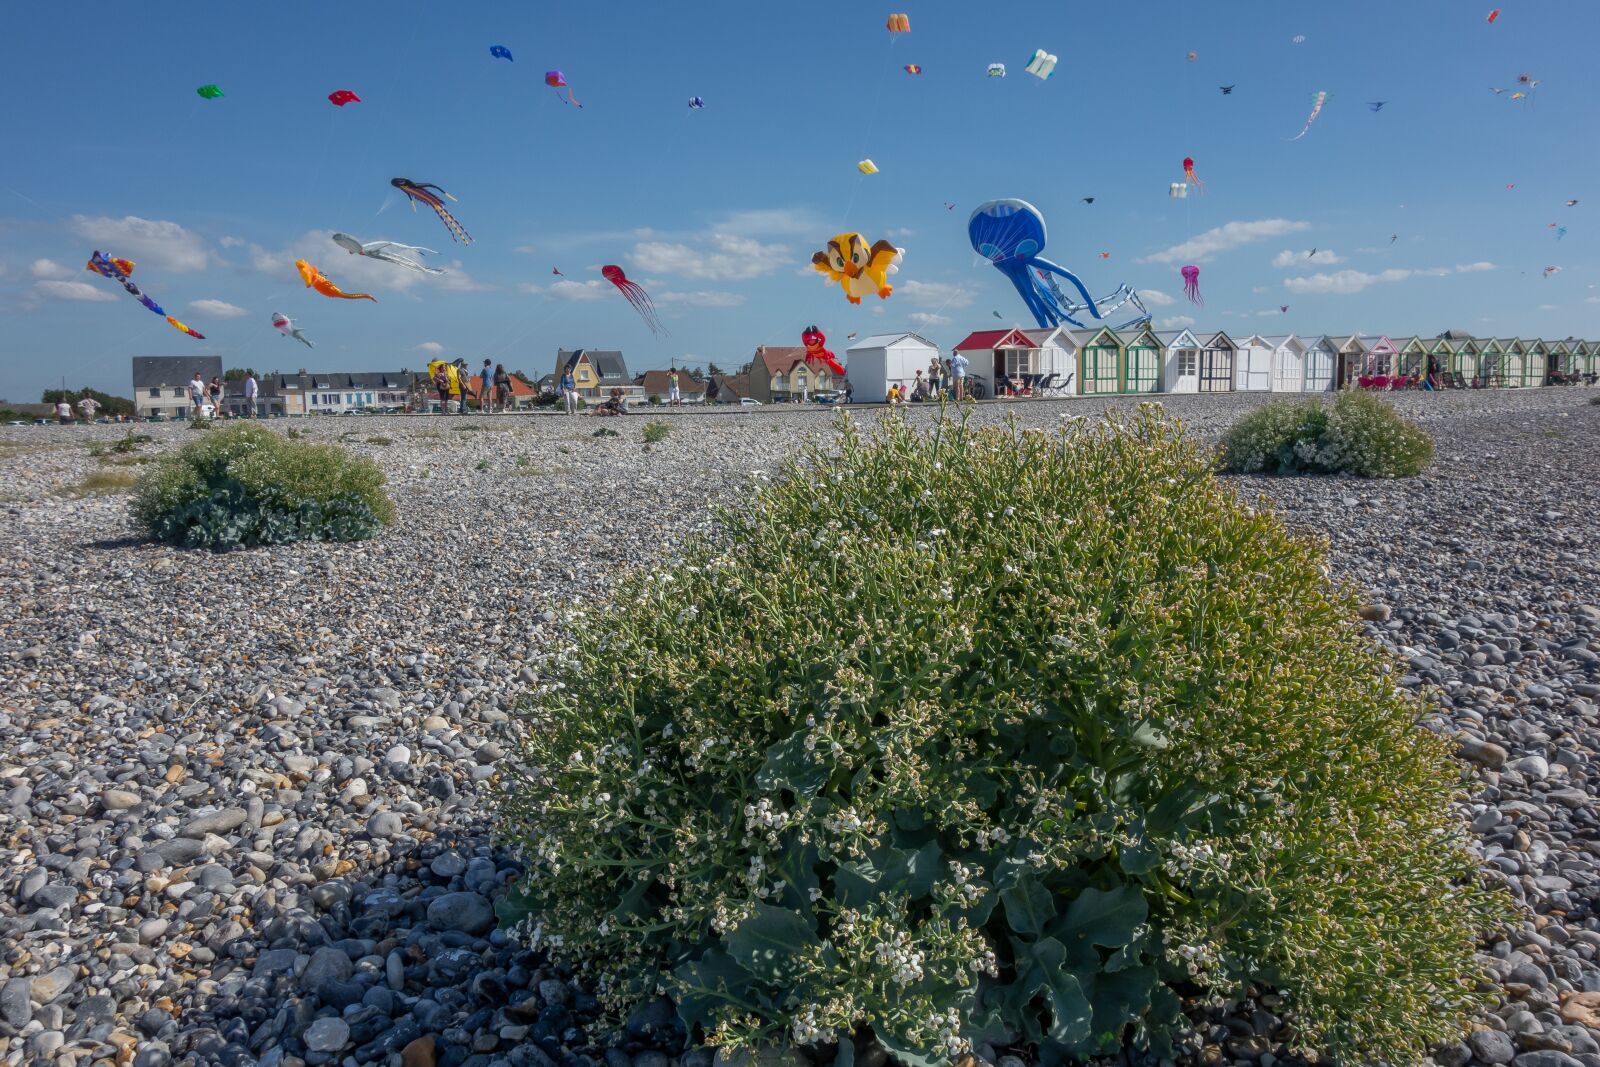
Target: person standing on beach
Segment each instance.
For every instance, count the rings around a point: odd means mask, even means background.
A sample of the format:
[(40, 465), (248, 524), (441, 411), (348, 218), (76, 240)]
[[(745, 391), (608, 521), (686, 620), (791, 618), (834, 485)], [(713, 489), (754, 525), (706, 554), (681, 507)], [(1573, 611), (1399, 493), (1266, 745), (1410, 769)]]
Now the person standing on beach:
[(207, 386), (207, 398), (211, 407), (212, 417), (220, 417), (222, 413), (222, 401), (224, 388), (221, 376), (215, 376)]
[(964, 385), (969, 361), (960, 352), (956, 352), (950, 360), (951, 374), (955, 392), (955, 398), (958, 402), (964, 400)]
[(566, 413), (570, 415), (577, 415), (577, 396), (575, 380), (570, 368), (563, 371), (559, 385), (559, 391), (563, 399)]
[(932, 392), (931, 398), (937, 398), (942, 390), (942, 380), (943, 376), (941, 362), (937, 354), (930, 358), (927, 381)]
[(73, 423), (72, 404), (62, 396), (55, 405), (56, 416), (60, 425), (69, 425)]
[(487, 415), (493, 413), (493, 399), (492, 392), (494, 372), (491, 360), (485, 358), (479, 376), (479, 389), (480, 413)]
[(457, 401), (457, 415), (467, 415), (467, 384), (469, 373), (464, 358), (459, 358), (449, 367), (449, 387), (451, 396)]
[(77, 406), (85, 423), (93, 423), (100, 405), (93, 398), (86, 388), (82, 397), (78, 402)]
[(450, 392), (450, 385), (449, 364), (442, 360), (429, 364), (430, 379), (438, 395), (440, 414), (448, 414), (448, 404)]
[(511, 379), (502, 364), (496, 364), (494, 369), (493, 378), (497, 406), (502, 413), (511, 407), (512, 393)]
[(246, 376), (243, 388), (243, 392), (245, 403), (245, 417), (252, 418), (257, 416), (256, 406), (259, 389), (258, 383), (252, 371), (248, 371)]
[(668, 384), (669, 404), (672, 406), (681, 406), (681, 397), (678, 373), (675, 367), (668, 370)]
[(188, 391), (192, 409), (191, 417), (201, 417), (206, 395), (206, 385), (200, 372), (196, 371), (188, 385)]

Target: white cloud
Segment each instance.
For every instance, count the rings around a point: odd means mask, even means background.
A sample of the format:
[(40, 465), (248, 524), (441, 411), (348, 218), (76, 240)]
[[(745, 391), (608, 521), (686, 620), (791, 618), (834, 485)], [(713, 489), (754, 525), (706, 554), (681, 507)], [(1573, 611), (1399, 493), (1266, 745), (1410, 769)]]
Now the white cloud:
[(907, 317), (918, 326), (929, 327), (950, 325), (952, 319), (944, 315), (922, 312), (913, 312)]
[(39, 296), (49, 299), (84, 302), (107, 302), (114, 301), (118, 298), (110, 289), (99, 287), (86, 282), (76, 281), (45, 280), (34, 283), (33, 292)]
[(752, 238), (716, 231), (696, 246), (671, 242), (642, 242), (634, 246), (628, 257), (631, 265), (640, 271), (672, 275), (698, 280), (721, 281), (741, 280), (768, 274), (784, 265), (790, 254), (785, 246), (764, 244)]
[(963, 285), (947, 283), (911, 280), (894, 286), (895, 299), (921, 307), (931, 307), (937, 309), (966, 307), (972, 304), (973, 298)]
[(1309, 222), (1274, 218), (1249, 221), (1231, 221), (1175, 246), (1142, 258), (1139, 262), (1168, 263), (1204, 263), (1221, 253), (1255, 242), (1309, 229)]
[(228, 235), (224, 235), (219, 241), (221, 247), (230, 249), (245, 246), (247, 242), (242, 239)]
[(1375, 284), (1390, 284), (1416, 277), (1442, 277), (1454, 273), (1476, 272), (1495, 269), (1495, 265), (1485, 261), (1448, 268), (1407, 269), (1393, 268), (1374, 274), (1351, 269), (1308, 276), (1285, 278), (1284, 287), (1295, 293), (1326, 293), (1347, 295), (1359, 292)]
[(1265, 286), (1252, 287), (1252, 293), (1257, 294), (1264, 294), (1270, 290)]
[[(1305, 265), (1309, 262), (1319, 266), (1330, 266), (1344, 262), (1344, 259), (1331, 250), (1319, 248), (1314, 250), (1297, 251), (1287, 250), (1282, 251), (1275, 256), (1271, 263), (1274, 268), (1283, 269)], [(1315, 251), (1315, 256), (1310, 255), (1310, 251)]]
[(175, 222), (145, 219), (131, 215), (118, 219), (102, 216), (73, 215), (70, 225), (72, 232), (96, 244), (101, 250), (118, 257), (129, 258), (153, 268), (176, 272), (203, 271), (209, 265), (210, 256), (201, 237)]
[(1538, 306), (1538, 310), (1545, 311), (1549, 311), (1558, 310), (1558, 306), (1551, 304), (1542, 304)]
[(433, 355), (437, 355), (445, 352), (445, 346), (437, 342), (430, 341), (419, 344), (414, 347), (420, 351)]
[(901, 227), (888, 229), (885, 233), (885, 238), (902, 238), (914, 236), (916, 231), (910, 228)]
[(1584, 302), (1587, 304), (1600, 304), (1600, 296), (1586, 297)]
[(742, 305), (746, 299), (743, 295), (729, 292), (702, 290), (703, 291), (683, 292), (664, 291), (654, 295), (654, 300), (659, 303), (680, 303), (703, 308), (724, 308)]
[(1157, 320), (1157, 327), (1163, 329), (1181, 329), (1193, 326), (1197, 320), (1189, 316), (1179, 315)]
[(60, 279), (69, 277), (75, 272), (64, 266), (46, 258), (41, 258), (34, 261), (30, 267), (31, 272), (36, 279)]
[(750, 210), (734, 212), (715, 227), (718, 231), (743, 235), (794, 236), (817, 233), (826, 226), (808, 212), (787, 208)]
[(214, 318), (224, 319), (244, 316), (248, 314), (246, 310), (221, 300), (213, 299), (199, 299), (189, 303), (188, 308), (192, 311)]
[(564, 278), (547, 286), (540, 286), (534, 283), (523, 283), (518, 286), (519, 291), (530, 294), (546, 296), (568, 301), (585, 301), (605, 299), (615, 291), (615, 287), (610, 283), (599, 280), (576, 281)]
[(516, 246), (512, 250), (518, 253), (532, 255), (538, 250), (534, 245), (525, 244)]
[(1152, 306), (1161, 307), (1170, 305), (1175, 302), (1173, 297), (1159, 290), (1145, 289), (1138, 292), (1139, 297), (1146, 303)]

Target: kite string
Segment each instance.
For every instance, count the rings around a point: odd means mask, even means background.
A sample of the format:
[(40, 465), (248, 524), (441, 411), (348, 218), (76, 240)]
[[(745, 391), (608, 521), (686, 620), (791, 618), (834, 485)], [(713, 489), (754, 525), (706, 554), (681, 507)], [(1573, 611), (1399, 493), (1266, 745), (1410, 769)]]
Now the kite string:
[[(897, 35), (890, 33), (891, 62), (885, 65), (878, 82), (866, 132), (864, 137), (861, 158), (867, 159), (881, 103), (884, 88), (894, 66), (892, 55)], [(846, 227), (856, 199), (866, 175), (860, 174), (853, 188), (843, 216), (843, 222)]]

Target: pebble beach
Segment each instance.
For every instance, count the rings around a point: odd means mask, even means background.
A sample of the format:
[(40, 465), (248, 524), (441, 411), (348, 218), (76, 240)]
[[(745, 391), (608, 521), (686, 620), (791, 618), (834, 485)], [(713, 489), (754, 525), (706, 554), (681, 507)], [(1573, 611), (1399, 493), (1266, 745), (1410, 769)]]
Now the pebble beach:
[[(0, 569), (8, 599), (0, 618), (0, 1058), (7, 1064), (403, 1065), (407, 1067), (712, 1067), (712, 1050), (685, 1050), (669, 1004), (643, 1005), (616, 1040), (595, 1032), (593, 992), (498, 931), (492, 904), (517, 872), (514, 858), (495, 847), (485, 795), (510, 740), (509, 716), (554, 637), (555, 612), (634, 568), (670, 567), (683, 539), (712, 529), (709, 502), (736, 503), (752, 476), (775, 474), (803, 441), (836, 433), (829, 411), (770, 407), (757, 410), (647, 412), (613, 420), (541, 415), (312, 418), (270, 422), (371, 457), (384, 469), (401, 518), (374, 541), (211, 553), (144, 544), (127, 517), (127, 491), (93, 486), (198, 435), (185, 425), (0, 428)], [(1471, 796), (1460, 814), (1490, 876), (1525, 905), (1521, 922), (1481, 946), (1503, 996), (1460, 1041), (1435, 1051), (1439, 1066), (1600, 1067), (1600, 409), (1590, 388), (1396, 394), (1393, 405), (1433, 433), (1439, 453), (1430, 471), (1411, 479), (1227, 477), (1228, 484), (1327, 544), (1333, 575), (1358, 587), (1369, 632), (1392, 653), (1397, 684), (1425, 693), (1430, 727), (1455, 736)], [(1186, 1062), (1261, 1067), (1292, 1062), (1271, 1009), (1247, 1003), (1196, 1018)], [(979, 404), (971, 418), (1043, 426), (1137, 403), (1127, 398)], [(1209, 441), (1266, 395), (1159, 396), (1192, 432)], [(131, 454), (93, 456), (131, 429), (154, 438)], [(883, 1067), (882, 1049), (863, 1049), (857, 1067)], [(1000, 1050), (982, 1049), (995, 1067), (1024, 1067)], [(642, 439), (652, 419), (672, 427), (657, 443)], [(906, 418), (930, 422), (937, 413), (913, 405)]]

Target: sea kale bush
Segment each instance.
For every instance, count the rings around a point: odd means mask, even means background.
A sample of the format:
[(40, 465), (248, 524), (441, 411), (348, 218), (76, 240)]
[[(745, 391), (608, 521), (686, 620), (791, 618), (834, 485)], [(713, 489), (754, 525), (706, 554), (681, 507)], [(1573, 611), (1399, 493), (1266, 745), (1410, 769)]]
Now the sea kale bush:
[(134, 518), (155, 540), (190, 547), (221, 549), (306, 540), (351, 541), (369, 538), (393, 519), (393, 507), (384, 490), (384, 475), (372, 461), (353, 456), (340, 447), (288, 440), (263, 427), (245, 422), (214, 431), (166, 456), (140, 480), (133, 506)]
[(835, 453), (811, 450), (747, 504), (720, 513), (721, 536), (623, 584), (611, 603), (570, 617), (570, 648), (547, 663), (499, 797), (502, 831), (524, 855), (528, 871), (501, 914), (556, 957), (588, 971), (611, 1010), (665, 991), (697, 1034), (724, 1045), (838, 1042), (847, 1064), (852, 1033), (865, 1025), (908, 1064), (948, 1060), (979, 1042), (1034, 1047), (1047, 1064), (1133, 1045), (1166, 1051), (1196, 997), (1277, 992), (1303, 1046), (1401, 1061), (1452, 1035), (1480, 1000), (1474, 934), (1500, 917), (1501, 900), (1482, 887), (1451, 806), (1461, 781), (1447, 741), (1418, 725), (1423, 707), (1399, 691), (1356, 622), (1353, 597), (1326, 581), (1321, 551), (1213, 481), (1208, 458), (1152, 407), (1129, 420), (1040, 434), (946, 422), (923, 434), (890, 417), (870, 439), (845, 422)]
[(1346, 472), (1366, 477), (1388, 478), (1417, 475), (1431, 463), (1435, 449), (1426, 431), (1398, 415), (1388, 403), (1370, 393), (1352, 390), (1342, 392), (1326, 407), (1320, 399), (1272, 401), (1244, 416), (1226, 435), (1220, 449), (1224, 469), (1245, 473)]

